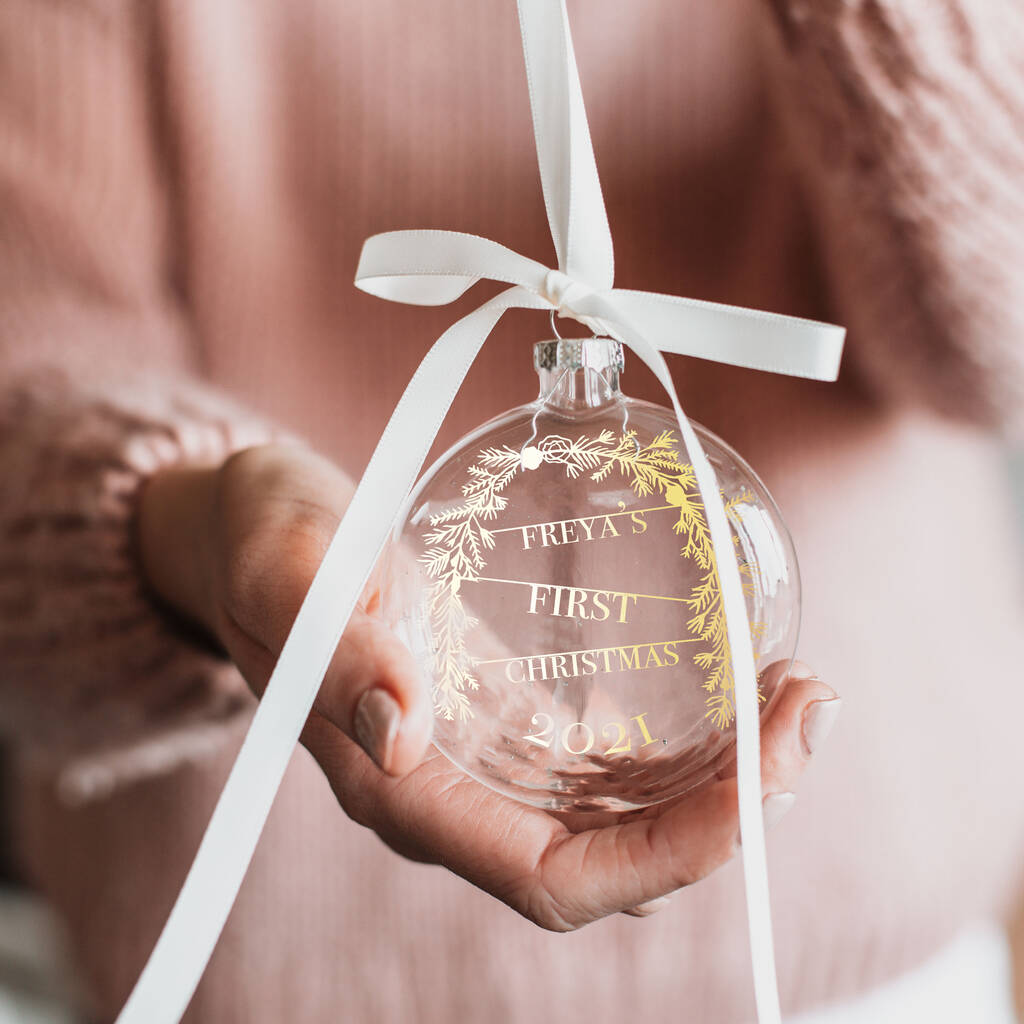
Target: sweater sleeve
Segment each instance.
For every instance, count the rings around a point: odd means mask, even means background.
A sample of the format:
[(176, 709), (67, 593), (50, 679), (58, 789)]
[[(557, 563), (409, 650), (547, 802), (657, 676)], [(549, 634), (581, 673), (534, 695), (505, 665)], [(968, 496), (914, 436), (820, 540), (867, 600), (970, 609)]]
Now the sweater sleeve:
[(816, 207), (837, 311), (850, 330), (849, 356), (877, 394), (889, 399), (911, 400), (951, 416), (1020, 436), (1024, 421), (1024, 303), (1024, 111), (1024, 7), (1009, 0), (771, 0), (781, 30), (775, 54), (781, 111), (787, 120), (794, 153)]
[(168, 769), (215, 747), (249, 713), (253, 699), (231, 663), (155, 601), (146, 590), (136, 554), (133, 521), (137, 496), (150, 473), (181, 461), (217, 463), (233, 450), (275, 438), (283, 433), (202, 384), (198, 376), (199, 350), (175, 285), (172, 189), (165, 171), (171, 156), (161, 142), (158, 111), (159, 65), (151, 4), (51, 4), (6, 0), (0, 9), (0, 322), (0, 739), (58, 772), (67, 797), (82, 800), (101, 795), (127, 779)]

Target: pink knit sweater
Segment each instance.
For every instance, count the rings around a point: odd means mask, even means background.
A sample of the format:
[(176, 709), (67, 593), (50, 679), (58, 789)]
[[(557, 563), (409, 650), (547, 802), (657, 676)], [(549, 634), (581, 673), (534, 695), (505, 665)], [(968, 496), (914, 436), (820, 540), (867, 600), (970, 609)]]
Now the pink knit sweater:
[[(423, 226), (475, 231), (545, 259), (548, 249), (512, 2), (243, 0), (53, 4), (6, 0), (0, 12), (0, 731), (19, 756), (15, 812), (23, 864), (68, 916), (101, 1017), (121, 999), (172, 897), (253, 700), (232, 665), (149, 597), (133, 551), (133, 501), (149, 473), (184, 460), (208, 461), (286, 432), (306, 436), (357, 476), (418, 358), (460, 310), (400, 310), (357, 293), (350, 283), (362, 237), (382, 229)], [(1021, 617), (1004, 550), (1011, 533), (991, 444), (977, 427), (1019, 431), (1024, 387), (1019, 290), (1024, 280), (1024, 12), (989, 0), (723, 0), (713, 3), (572, 4), (579, 61), (623, 284), (840, 320), (851, 328), (843, 380), (832, 388), (678, 361), (684, 404), (762, 468), (794, 526), (808, 598), (803, 654), (847, 699), (847, 721), (773, 847), (784, 992), (791, 1007), (837, 998), (915, 961), (970, 915), (998, 909), (1008, 889), (1024, 812), (1006, 813), (1008, 756)], [(658, 922), (607, 921), (568, 939), (541, 935), (456, 879), (399, 860), (335, 812), (315, 771), (300, 753), (212, 970), (194, 1003), (194, 1020), (574, 1020), (648, 1012), (711, 1024), (749, 1013), (740, 901), (732, 868), (685, 895)], [(474, 370), (439, 443), (533, 392), (527, 345), (546, 329), (525, 315), (502, 327)], [(650, 379), (631, 365), (626, 389), (657, 398)], [(963, 500), (970, 485), (986, 496), (976, 508)]]

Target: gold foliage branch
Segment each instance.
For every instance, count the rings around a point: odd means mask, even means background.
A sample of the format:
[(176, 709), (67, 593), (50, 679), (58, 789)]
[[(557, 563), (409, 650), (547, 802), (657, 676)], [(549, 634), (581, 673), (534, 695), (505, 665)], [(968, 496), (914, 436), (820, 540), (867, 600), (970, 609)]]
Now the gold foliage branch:
[(506, 447), (485, 449), (468, 469), (469, 480), (462, 488), (463, 502), (430, 518), (430, 529), (423, 538), (428, 548), (420, 558), (433, 582), (428, 591), (428, 607), (434, 646), (435, 672), (434, 700), (436, 713), (452, 721), (457, 714), (461, 721), (473, 717), (467, 690), (475, 690), (480, 685), (473, 672), (474, 662), (465, 647), (465, 632), (477, 623), (466, 611), (461, 594), (462, 582), (477, 580), (486, 563), (483, 552), (494, 547), (494, 536), (482, 523), (494, 519), (508, 505), (501, 493), (520, 468), (520, 453)]
[[(604, 460), (602, 465), (591, 477), (599, 481), (616, 469), (631, 480), (634, 492), (641, 497), (660, 492), (670, 504), (679, 508), (679, 517), (672, 529), (687, 538), (680, 555), (692, 560), (703, 573), (686, 601), (691, 614), (686, 627), (707, 647), (694, 655), (693, 661), (706, 675), (702, 685), (708, 695), (706, 716), (719, 728), (726, 728), (735, 718), (735, 683), (719, 575), (710, 534), (692, 466), (679, 460), (673, 431), (664, 431), (645, 447), (638, 445), (634, 431), (626, 431), (613, 448), (606, 447), (612, 436), (597, 438), (607, 444), (592, 446), (582, 438), (580, 446), (588, 456)], [(745, 491), (724, 502), (727, 515), (739, 504), (751, 500)], [(763, 632), (763, 623), (751, 623), (754, 639)], [(740, 574), (749, 577), (751, 571), (749, 564), (740, 562)], [(753, 591), (749, 578), (742, 585), (746, 596)]]
[[(735, 718), (735, 681), (719, 575), (709, 532), (702, 507), (694, 501), (695, 496), (685, 492), (671, 495), (670, 500), (679, 497), (680, 517), (674, 528), (675, 532), (687, 534), (681, 554), (692, 559), (703, 572), (686, 602), (692, 616), (686, 625), (708, 647), (693, 656), (694, 664), (707, 673), (702, 686), (708, 694), (706, 714), (718, 728), (726, 728)], [(743, 581), (743, 593), (748, 596), (752, 593), (751, 570), (749, 563), (739, 562), (741, 576), (749, 577)], [(734, 511), (736, 505), (749, 500), (749, 494), (744, 492), (724, 502), (727, 516)], [(751, 623), (751, 633), (755, 642), (763, 631), (763, 623)], [(733, 536), (733, 542), (738, 544), (738, 537)]]

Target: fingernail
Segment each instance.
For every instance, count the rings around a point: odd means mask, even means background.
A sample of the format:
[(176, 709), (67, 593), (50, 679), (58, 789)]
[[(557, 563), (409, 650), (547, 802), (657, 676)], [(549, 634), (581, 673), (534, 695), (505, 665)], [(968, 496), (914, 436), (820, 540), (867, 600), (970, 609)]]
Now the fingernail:
[[(769, 794), (763, 798), (762, 807), (763, 826), (765, 832), (771, 829), (785, 816), (795, 803), (796, 797), (794, 793), (788, 792)], [(742, 849), (742, 841), (741, 834), (738, 829), (735, 841), (736, 850)]]
[(623, 912), (629, 915), (637, 917), (646, 917), (651, 915), (668, 905), (671, 901), (671, 893), (640, 904)]
[(790, 679), (800, 680), (817, 679), (818, 677), (812, 668), (805, 663), (798, 661), (794, 661), (790, 669), (789, 674)]
[(806, 756), (813, 754), (820, 746), (832, 729), (841, 709), (842, 701), (838, 696), (832, 698), (814, 701), (804, 710), (802, 725), (802, 739)]
[(389, 771), (395, 742), (401, 722), (401, 708), (388, 691), (375, 687), (366, 691), (357, 703), (354, 718), (354, 729), (358, 742), (379, 768)]
[(789, 811), (795, 803), (796, 797), (791, 791), (766, 795), (763, 800), (763, 813), (764, 827), (766, 831), (774, 827)]

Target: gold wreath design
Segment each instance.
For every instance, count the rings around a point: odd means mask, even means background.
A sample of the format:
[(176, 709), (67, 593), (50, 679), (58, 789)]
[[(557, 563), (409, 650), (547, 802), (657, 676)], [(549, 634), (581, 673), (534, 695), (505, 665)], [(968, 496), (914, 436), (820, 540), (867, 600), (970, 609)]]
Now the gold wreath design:
[[(686, 600), (691, 616), (686, 626), (705, 646), (692, 659), (706, 674), (702, 688), (707, 692), (706, 715), (719, 728), (725, 728), (734, 720), (734, 679), (717, 565), (692, 466), (679, 461), (673, 431), (663, 431), (645, 447), (638, 443), (634, 429), (618, 435), (604, 429), (595, 438), (548, 435), (531, 452), (535, 466), (543, 462), (562, 465), (571, 479), (588, 470), (592, 480), (601, 481), (616, 470), (628, 479), (637, 497), (660, 493), (680, 511), (673, 532), (687, 536), (680, 556), (694, 560), (703, 573)], [(427, 604), (432, 635), (435, 678), (433, 693), (435, 713), (448, 720), (472, 718), (470, 692), (479, 688), (474, 659), (465, 648), (465, 632), (478, 622), (466, 612), (461, 595), (462, 583), (476, 581), (486, 566), (485, 552), (495, 547), (494, 535), (484, 524), (497, 518), (509, 502), (501, 493), (523, 468), (525, 454), (507, 446), (483, 449), (467, 471), (469, 478), (462, 488), (462, 502), (430, 518), (424, 541), (428, 547), (419, 560), (433, 581), (428, 589)], [(725, 502), (727, 512), (750, 496), (743, 492)], [(750, 576), (750, 566), (741, 562), (741, 573)], [(756, 637), (762, 624), (751, 625)], [(746, 580), (743, 587), (749, 594), (752, 584)]]

